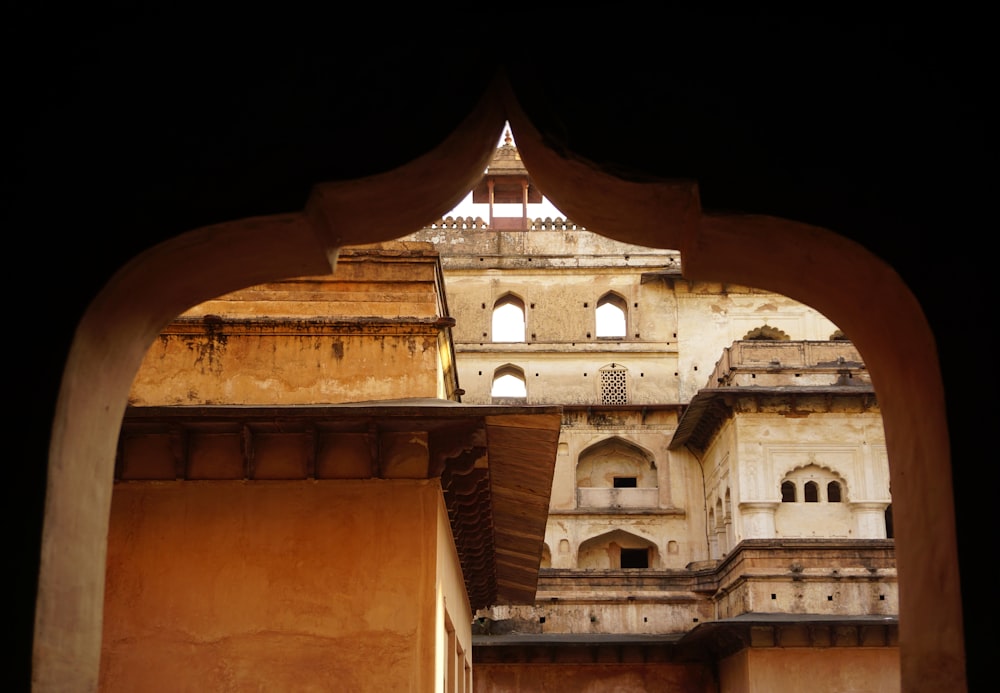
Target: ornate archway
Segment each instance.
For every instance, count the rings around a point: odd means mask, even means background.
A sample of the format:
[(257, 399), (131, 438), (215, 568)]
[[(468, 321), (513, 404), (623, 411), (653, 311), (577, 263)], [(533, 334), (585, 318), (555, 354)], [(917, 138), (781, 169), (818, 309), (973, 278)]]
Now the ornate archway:
[[(51, 439), (35, 635), (36, 690), (95, 689), (99, 664), (105, 550), (114, 450), (130, 384), (149, 344), (171, 318), (200, 301), (259, 282), (329, 271), (339, 247), (396, 238), (441, 215), (457, 202), (481, 175), (506, 120), (511, 123), (523, 160), (540, 187), (567, 216), (623, 242), (681, 250), (688, 278), (734, 282), (778, 292), (815, 307), (844, 329), (864, 356), (881, 403), (893, 480), (893, 514), (901, 588), (900, 641), (904, 690), (929, 690), (964, 681), (964, 654), (949, 446), (942, 382), (933, 336), (918, 302), (892, 268), (861, 247), (827, 230), (771, 216), (703, 213), (695, 181), (637, 182), (618, 178), (556, 152), (535, 129), (506, 82), (500, 80), (446, 142), (411, 163), (379, 176), (317, 185), (303, 212), (247, 219), (200, 228), (148, 250), (122, 268), (88, 308), (79, 325), (65, 367)], [(907, 363), (899, 363), (897, 344), (909, 344)]]

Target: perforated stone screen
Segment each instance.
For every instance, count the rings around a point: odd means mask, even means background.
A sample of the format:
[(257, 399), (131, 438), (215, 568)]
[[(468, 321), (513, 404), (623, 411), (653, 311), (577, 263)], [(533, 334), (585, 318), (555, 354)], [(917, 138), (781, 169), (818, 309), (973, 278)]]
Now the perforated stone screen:
[(608, 405), (627, 404), (628, 402), (626, 379), (626, 368), (619, 366), (613, 366), (601, 369), (600, 373), (601, 379), (601, 391), (602, 403)]

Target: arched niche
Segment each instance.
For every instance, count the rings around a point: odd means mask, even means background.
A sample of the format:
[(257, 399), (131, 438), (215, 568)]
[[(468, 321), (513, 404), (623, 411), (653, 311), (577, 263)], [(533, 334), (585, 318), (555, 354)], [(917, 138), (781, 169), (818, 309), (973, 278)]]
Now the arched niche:
[(578, 488), (652, 488), (658, 485), (655, 461), (651, 453), (643, 448), (618, 436), (615, 436), (593, 444), (582, 451), (578, 458), (576, 479)]
[[(524, 162), (537, 184), (568, 218), (622, 242), (681, 251), (686, 279), (731, 282), (780, 293), (815, 308), (847, 332), (864, 357), (882, 408), (893, 488), (893, 522), (900, 587), (900, 653), (903, 691), (965, 690), (964, 646), (949, 444), (942, 379), (934, 337), (919, 303), (894, 269), (861, 246), (829, 230), (772, 216), (702, 211), (696, 180), (643, 181), (614, 177), (552, 145), (535, 128), (506, 83), (499, 79), (469, 116), (436, 149), (388, 173), (316, 185), (303, 211), (200, 227), (145, 251), (122, 267), (90, 303), (79, 322), (64, 367), (51, 430), (35, 621), (33, 682), (35, 690), (96, 690), (100, 657), (106, 543), (116, 441), (130, 386), (148, 346), (168, 322), (192, 305), (225, 293), (267, 281), (330, 271), (339, 247), (395, 239), (445, 214), (479, 179), (508, 120)], [(899, 344), (906, 343), (907, 359), (899, 359)]]
[(540, 568), (552, 568), (551, 550), (547, 543), (543, 543), (543, 547), (540, 562)]
[(634, 568), (656, 568), (660, 562), (659, 552), (655, 544), (647, 539), (622, 529), (617, 529), (588, 539), (582, 542), (578, 551), (577, 568), (584, 570), (614, 570)]

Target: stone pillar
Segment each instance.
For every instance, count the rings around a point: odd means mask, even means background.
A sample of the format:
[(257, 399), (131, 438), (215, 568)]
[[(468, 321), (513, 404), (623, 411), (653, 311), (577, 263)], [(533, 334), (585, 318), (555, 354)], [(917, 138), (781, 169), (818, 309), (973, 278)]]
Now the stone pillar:
[(740, 502), (739, 507), (742, 515), (743, 533), (742, 538), (746, 539), (765, 538), (775, 538), (775, 522), (774, 515), (779, 503), (770, 501), (751, 501), (749, 502)]
[(726, 535), (725, 524), (717, 524), (714, 530), (715, 536), (715, 544), (717, 548), (719, 558), (724, 558), (728, 553), (729, 548)]
[(528, 220), (528, 185), (527, 181), (522, 181), (522, 217), (523, 227), (526, 231), (529, 227)]
[(890, 503), (881, 501), (861, 501), (849, 503), (855, 522), (855, 533), (857, 538), (868, 539), (886, 539), (885, 511)]
[(488, 180), (489, 204), (489, 225), (492, 229), (494, 225), (494, 180)]

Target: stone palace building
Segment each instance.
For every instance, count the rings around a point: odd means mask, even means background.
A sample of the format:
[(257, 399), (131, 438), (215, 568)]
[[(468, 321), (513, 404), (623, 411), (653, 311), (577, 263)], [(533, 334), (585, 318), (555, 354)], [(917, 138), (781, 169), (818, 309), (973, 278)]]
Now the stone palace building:
[[(242, 690), (256, 685), (283, 690), (547, 691), (566, 690), (730, 692), (900, 690), (897, 584), (886, 442), (879, 405), (862, 357), (844, 332), (814, 309), (770, 291), (685, 277), (681, 253), (615, 241), (563, 218), (530, 219), (528, 206), (543, 199), (508, 133), (472, 197), (489, 205), (489, 218), (446, 217), (398, 241), (342, 249), (334, 273), (256, 285), (198, 305), (173, 320), (149, 349), (131, 390), (118, 448), (109, 535), (100, 686), (102, 690)], [(499, 214), (518, 203), (521, 215)]]

